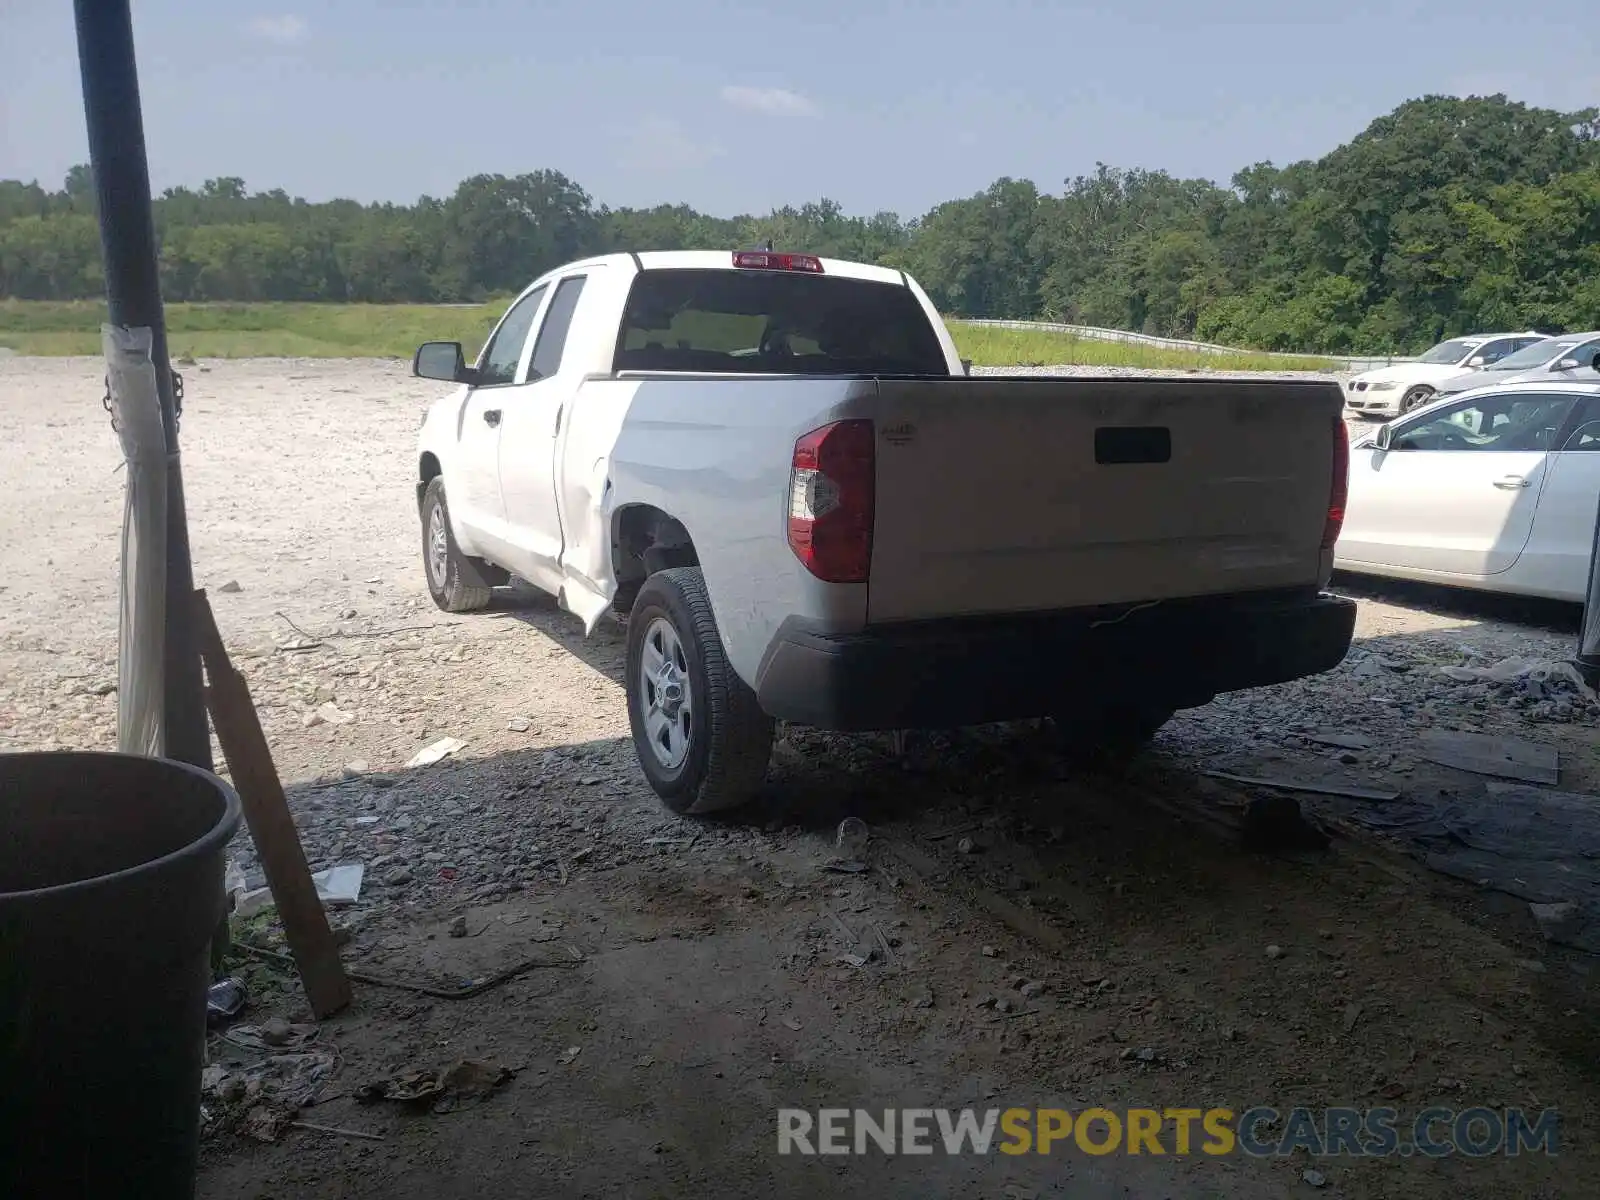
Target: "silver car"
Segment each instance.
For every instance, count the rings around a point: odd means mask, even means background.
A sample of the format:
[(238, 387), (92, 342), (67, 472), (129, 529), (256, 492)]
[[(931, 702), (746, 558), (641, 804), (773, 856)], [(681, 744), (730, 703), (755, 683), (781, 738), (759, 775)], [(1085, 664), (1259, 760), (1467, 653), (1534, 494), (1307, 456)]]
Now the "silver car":
[(1480, 387), (1527, 383), (1591, 382), (1589, 370), (1600, 353), (1600, 330), (1552, 336), (1536, 342), (1478, 370), (1464, 372), (1441, 381), (1433, 398), (1442, 398)]

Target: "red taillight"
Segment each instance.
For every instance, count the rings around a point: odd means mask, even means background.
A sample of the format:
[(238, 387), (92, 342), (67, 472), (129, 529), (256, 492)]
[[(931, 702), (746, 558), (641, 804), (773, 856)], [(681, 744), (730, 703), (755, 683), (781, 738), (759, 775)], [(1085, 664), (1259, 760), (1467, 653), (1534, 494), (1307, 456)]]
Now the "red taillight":
[(1345, 515), (1348, 493), (1349, 463), (1349, 447), (1348, 430), (1342, 418), (1334, 418), (1332, 478), (1330, 488), (1328, 511), (1321, 544), (1323, 550), (1332, 550), (1339, 537)]
[(788, 513), (788, 542), (796, 556), (813, 576), (831, 583), (865, 582), (870, 568), (874, 502), (874, 428), (871, 420), (857, 419), (832, 423), (805, 434), (796, 442), (793, 454)]
[(768, 251), (734, 251), (733, 256), (733, 267), (742, 269), (823, 273), (823, 264), (817, 256), (802, 254), (778, 253)]

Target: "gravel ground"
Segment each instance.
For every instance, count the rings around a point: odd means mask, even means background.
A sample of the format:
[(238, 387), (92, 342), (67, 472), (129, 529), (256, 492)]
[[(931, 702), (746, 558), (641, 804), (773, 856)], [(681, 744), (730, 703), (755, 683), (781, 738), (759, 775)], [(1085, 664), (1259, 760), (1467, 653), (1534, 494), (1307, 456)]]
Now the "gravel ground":
[[(189, 367), (183, 445), (196, 570), (254, 695), (312, 863), (364, 862), (361, 902), (339, 912), (349, 963), (389, 977), (477, 978), (537, 952), (578, 965), (537, 971), (473, 1000), (450, 1002), (362, 985), (354, 1010), (322, 1027), (340, 1062), (311, 1121), (384, 1134), (385, 1145), (298, 1130), (261, 1144), (235, 1136), (226, 1104), (208, 1141), (203, 1196), (442, 1197), (500, 1194), (922, 1195), (1252, 1197), (1316, 1190), (1354, 1198), (1596, 1195), (1593, 989), (1585, 968), (1545, 946), (1524, 907), (1428, 873), (1382, 845), (1340, 841), (1331, 854), (1249, 854), (1211, 827), (1245, 795), (1199, 769), (1352, 782), (1415, 796), (1484, 787), (1481, 779), (1423, 763), (1416, 734), (1433, 726), (1523, 736), (1561, 749), (1564, 789), (1598, 788), (1594, 709), (1560, 685), (1458, 683), (1438, 668), (1571, 653), (1573, 610), (1365, 585), (1357, 651), (1328, 676), (1237, 696), (1179, 715), (1148, 755), (1122, 773), (1072, 774), (1031, 725), (891, 741), (784, 730), (764, 802), (724, 822), (673, 819), (642, 784), (627, 739), (615, 628), (583, 640), (578, 624), (539, 597), (510, 593), (488, 613), (449, 618), (433, 609), (422, 586), (410, 461), (423, 408), (435, 391), (388, 361), (244, 361)], [(0, 514), (0, 748), (111, 747), (115, 728), (116, 561), (123, 496), (94, 360), (0, 360), (0, 472), (21, 499)], [(909, 1104), (1336, 1105), (1559, 1105), (1565, 1117), (1562, 1158), (1324, 1160), (1086, 1158), (777, 1161), (772, 1155), (773, 1108)], [(468, 1055), (516, 1067), (516, 1081), (471, 1113), (417, 1117), (353, 1104), (349, 1091), (374, 1075)], [(251, 1019), (303, 1015), (297, 986), (268, 963), (250, 964)], [(873, 829), (864, 873), (830, 872), (833, 827), (851, 815)], [(466, 744), (442, 764), (407, 770), (415, 752), (444, 736)], [(1372, 749), (1330, 748), (1316, 739), (1329, 728), (1368, 739)], [(232, 852), (247, 876), (258, 868), (243, 834)]]

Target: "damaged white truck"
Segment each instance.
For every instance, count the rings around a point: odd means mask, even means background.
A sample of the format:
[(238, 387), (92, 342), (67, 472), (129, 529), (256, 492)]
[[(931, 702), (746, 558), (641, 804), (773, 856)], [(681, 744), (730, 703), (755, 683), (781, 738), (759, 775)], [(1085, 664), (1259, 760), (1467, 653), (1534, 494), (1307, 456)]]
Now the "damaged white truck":
[(626, 690), (633, 741), (647, 781), (673, 811), (704, 814), (749, 800), (764, 782), (776, 720), (847, 731), (937, 728), (1050, 716), (1074, 747), (1136, 746), (1174, 714), (1224, 693), (1328, 671), (1347, 654), (1356, 605), (1325, 591), (1343, 513), (1349, 449), (1335, 382), (1200, 378), (971, 378), (927, 294), (901, 271), (798, 254), (729, 251), (615, 254), (565, 265), (533, 283), (506, 311), (472, 366), (457, 343), (427, 342), (413, 360), (414, 374), (460, 385), (431, 407), (420, 436), (416, 480), (426, 581), (436, 604), (452, 613), (485, 607), (512, 575), (552, 594), (591, 631), (610, 612), (627, 621)]

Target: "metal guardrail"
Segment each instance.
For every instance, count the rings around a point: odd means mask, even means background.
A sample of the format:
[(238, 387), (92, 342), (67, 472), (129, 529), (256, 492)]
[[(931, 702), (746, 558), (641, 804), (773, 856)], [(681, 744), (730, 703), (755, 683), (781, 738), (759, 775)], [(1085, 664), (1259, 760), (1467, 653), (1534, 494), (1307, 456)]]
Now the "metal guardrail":
[(963, 324), (1026, 331), (1054, 332), (1091, 340), (1118, 342), (1189, 352), (1220, 355), (1245, 353), (1267, 357), (1290, 359), (1317, 358), (1331, 361), (1344, 370), (1362, 371), (1413, 360), (1407, 356), (1381, 356), (1355, 357), (1328, 354), (1255, 351), (1190, 340), (1168, 338), (1120, 330), (1037, 321), (953, 318)]

